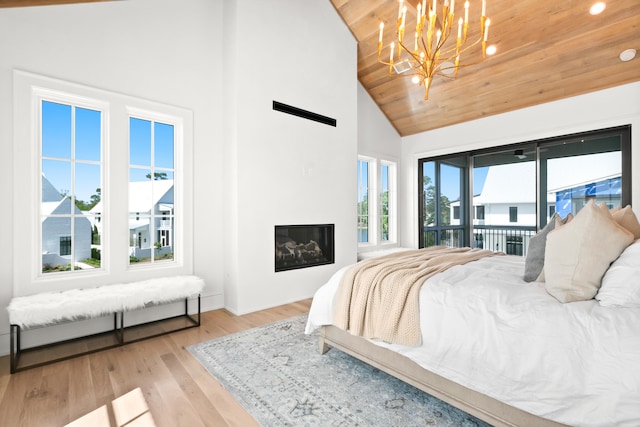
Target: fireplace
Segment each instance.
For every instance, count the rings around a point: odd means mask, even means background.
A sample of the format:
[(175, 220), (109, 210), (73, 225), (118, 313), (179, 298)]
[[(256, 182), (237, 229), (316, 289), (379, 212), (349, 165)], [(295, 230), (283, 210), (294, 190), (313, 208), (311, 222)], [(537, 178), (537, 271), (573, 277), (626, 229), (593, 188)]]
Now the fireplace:
[(275, 225), (275, 272), (334, 263), (334, 224), (323, 224), (319, 225)]

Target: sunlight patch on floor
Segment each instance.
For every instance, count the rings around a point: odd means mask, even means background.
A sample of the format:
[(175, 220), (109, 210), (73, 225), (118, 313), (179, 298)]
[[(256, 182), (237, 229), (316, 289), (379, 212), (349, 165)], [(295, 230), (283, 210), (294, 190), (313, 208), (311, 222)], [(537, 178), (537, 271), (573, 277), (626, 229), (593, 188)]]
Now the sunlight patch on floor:
[[(116, 422), (115, 427), (156, 427), (155, 423), (141, 389), (137, 388), (112, 401), (111, 405)], [(103, 406), (66, 425), (65, 427), (112, 427), (107, 406)]]

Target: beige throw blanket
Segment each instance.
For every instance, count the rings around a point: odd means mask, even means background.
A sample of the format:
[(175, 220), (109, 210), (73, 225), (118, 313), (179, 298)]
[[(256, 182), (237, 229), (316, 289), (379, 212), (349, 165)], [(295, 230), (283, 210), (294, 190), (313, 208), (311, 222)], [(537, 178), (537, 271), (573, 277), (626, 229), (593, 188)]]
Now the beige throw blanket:
[(421, 344), (421, 334), (419, 320), (419, 292), (422, 285), (428, 278), (451, 267), (497, 254), (491, 251), (466, 248), (451, 248), (438, 246), (424, 249), (398, 252), (385, 256), (362, 261), (347, 270), (340, 283), (334, 302), (333, 320), (335, 325), (356, 335), (396, 344), (417, 345)]

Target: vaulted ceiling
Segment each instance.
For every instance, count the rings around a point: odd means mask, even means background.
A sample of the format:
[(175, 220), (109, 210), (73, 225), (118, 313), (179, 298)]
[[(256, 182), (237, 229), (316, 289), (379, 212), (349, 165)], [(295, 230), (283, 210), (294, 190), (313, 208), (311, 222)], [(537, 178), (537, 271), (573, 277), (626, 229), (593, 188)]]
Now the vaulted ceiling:
[[(478, 64), (461, 69), (456, 79), (434, 77), (428, 100), (424, 100), (424, 90), (411, 82), (410, 78), (389, 75), (389, 67), (378, 63), (377, 50), (380, 20), (385, 23), (385, 53), (388, 59), (388, 45), (394, 36), (398, 10), (398, 0), (330, 0), (358, 42), (358, 79), (399, 133), (403, 136), (582, 94), (640, 80), (640, 0), (608, 0), (605, 11), (596, 16), (589, 15), (589, 7), (597, 0), (486, 0), (487, 15), (491, 20), (489, 43), (496, 45), (497, 53)], [(415, 9), (419, 0), (406, 0), (408, 28), (415, 25)], [(624, 49), (638, 49), (637, 58), (623, 63), (618, 56)], [(470, 0), (470, 19), (480, 11), (480, 0)], [(470, 54), (460, 62), (476, 62), (482, 55)], [(463, 0), (456, 0), (456, 10), (462, 10)], [(478, 24), (470, 28), (480, 32)]]
[[(595, 0), (487, 0), (487, 15), (491, 20), (489, 43), (496, 45), (497, 53), (484, 61), (461, 70), (456, 79), (436, 77), (432, 84), (428, 100), (424, 100), (424, 91), (405, 77), (390, 76), (387, 67), (377, 62), (377, 47), (380, 21), (385, 23), (385, 45), (393, 37), (398, 11), (398, 0), (330, 0), (358, 42), (358, 79), (402, 137), (408, 135), (586, 93), (640, 80), (640, 0), (608, 0), (606, 9), (598, 16), (589, 15), (589, 8)], [(0, 7), (86, 2), (103, 0), (0, 0)], [(415, 22), (415, 9), (419, 0), (406, 0), (408, 22)], [(625, 49), (638, 49), (637, 58), (623, 63), (618, 56)], [(479, 13), (480, 0), (470, 0), (470, 19)], [(481, 58), (477, 51), (464, 56), (462, 62), (475, 63)], [(464, 0), (456, 0), (456, 8), (461, 11)], [(479, 25), (472, 25), (470, 34), (478, 30)]]

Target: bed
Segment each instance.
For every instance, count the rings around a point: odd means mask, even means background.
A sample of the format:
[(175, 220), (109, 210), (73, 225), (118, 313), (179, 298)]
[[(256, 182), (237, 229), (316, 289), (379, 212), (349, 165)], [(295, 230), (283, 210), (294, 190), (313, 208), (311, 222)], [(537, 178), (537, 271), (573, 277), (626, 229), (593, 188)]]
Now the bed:
[[(419, 295), (421, 341), (419, 345), (396, 344), (358, 336), (335, 326), (336, 295), (342, 278), (351, 266), (342, 268), (316, 292), (310, 309), (306, 333), (320, 331), (320, 351), (334, 347), (399, 378), (493, 425), (500, 426), (544, 426), (565, 425), (591, 427), (640, 425), (640, 239), (640, 224), (633, 232), (620, 226), (627, 234), (609, 238), (620, 230), (606, 230), (607, 238), (595, 231), (608, 219), (593, 211), (597, 221), (585, 214), (578, 214), (572, 222), (541, 231), (544, 274), (537, 275), (536, 280), (525, 281), (524, 277), (531, 260), (524, 257), (505, 255), (490, 256), (446, 269), (428, 278), (420, 288)], [(557, 262), (574, 271), (589, 270), (581, 264), (601, 264), (605, 270), (591, 282), (597, 282), (597, 292), (576, 297), (573, 291), (565, 303), (553, 288), (558, 282)], [(568, 262), (566, 258), (557, 261), (559, 250), (579, 253)], [(598, 262), (586, 249), (590, 244), (598, 255)]]

